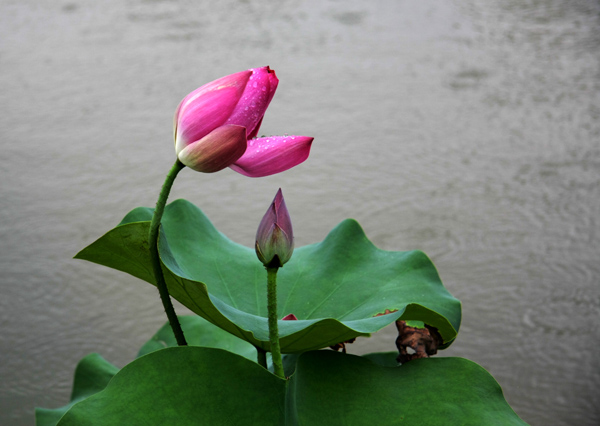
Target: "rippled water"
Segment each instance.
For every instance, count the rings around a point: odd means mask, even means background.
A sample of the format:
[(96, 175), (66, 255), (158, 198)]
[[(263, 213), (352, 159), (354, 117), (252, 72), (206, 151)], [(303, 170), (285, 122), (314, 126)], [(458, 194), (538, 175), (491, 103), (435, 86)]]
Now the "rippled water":
[[(0, 424), (31, 425), (33, 406), (60, 407), (68, 400), (74, 366), (83, 355), (95, 351), (120, 366), (130, 361), (141, 344), (165, 321), (155, 289), (130, 277), (70, 257), (114, 225), (133, 207), (154, 204), (160, 185), (173, 160), (171, 119), (178, 101), (197, 86), (225, 74), (268, 64), (276, 70), (281, 83), (261, 129), (266, 134), (294, 133), (316, 136), (311, 158), (302, 166), (278, 176), (255, 180), (227, 171), (207, 176), (184, 170), (171, 197), (184, 197), (199, 205), (222, 231), (237, 242), (252, 246), (256, 226), (277, 188), (283, 187), (294, 222), (298, 246), (321, 240), (333, 226), (348, 216), (358, 219), (375, 245), (388, 250), (423, 249), (433, 258), (448, 289), (463, 301), (463, 322), (457, 343), (440, 355), (464, 356), (481, 364), (496, 377), (517, 414), (532, 425), (594, 425), (600, 423), (600, 361), (596, 349), (600, 341), (600, 252), (598, 219), (600, 212), (600, 3), (592, 0), (451, 1), (447, 2), (357, 1), (204, 2), (156, 0), (39, 2), (32, 0), (1, 0), (0, 5), (0, 61), (1, 201)], [(394, 350), (394, 329), (356, 342), (350, 351)]]

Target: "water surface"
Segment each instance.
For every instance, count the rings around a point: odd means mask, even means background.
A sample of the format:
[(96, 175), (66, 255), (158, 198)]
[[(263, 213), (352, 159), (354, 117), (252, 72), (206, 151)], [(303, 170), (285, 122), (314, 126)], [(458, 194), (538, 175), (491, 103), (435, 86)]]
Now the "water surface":
[[(121, 366), (130, 361), (141, 344), (165, 321), (155, 288), (126, 275), (70, 258), (117, 223), (134, 206), (153, 206), (164, 176), (174, 160), (171, 123), (173, 111), (183, 96), (205, 82), (246, 68), (271, 65), (282, 81), (261, 128), (265, 134), (304, 134), (316, 137), (311, 156), (304, 165), (283, 174), (262, 179), (249, 179), (228, 170), (209, 176), (184, 170), (176, 184), (171, 198), (185, 197), (200, 206), (226, 236), (251, 247), (258, 222), (278, 188), (283, 187), (299, 246), (322, 240), (331, 228), (347, 217), (357, 218), (374, 244), (388, 250), (422, 249), (433, 259), (447, 288), (463, 302), (463, 322), (457, 341), (442, 356), (463, 356), (481, 364), (498, 380), (515, 412), (532, 425), (594, 425), (600, 422), (599, 312), (600, 114), (599, 33), (600, 4), (592, 0), (490, 1), (486, 2), (334, 1), (245, 1), (195, 2), (182, 0), (68, 1), (1, 0), (0, 5), (0, 115), (2, 179), (0, 221), (1, 250), (0, 347), (0, 424), (31, 425), (33, 406), (57, 407), (68, 401), (75, 362), (92, 351)], [(395, 349), (393, 328), (351, 346), (353, 353)]]

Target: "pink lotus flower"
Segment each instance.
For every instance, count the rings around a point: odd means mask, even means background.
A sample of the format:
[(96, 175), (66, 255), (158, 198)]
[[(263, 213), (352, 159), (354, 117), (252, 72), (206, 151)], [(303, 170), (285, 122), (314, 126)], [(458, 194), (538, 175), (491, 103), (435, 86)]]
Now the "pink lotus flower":
[[(174, 122), (175, 146), (177, 157), (185, 165), (197, 171), (209, 173), (217, 171), (229, 166), (237, 172), (250, 177), (262, 177), (282, 172), (303, 162), (308, 156), (313, 138), (302, 136), (275, 136), (255, 139), (267, 108), (273, 97), (279, 81), (274, 72), (268, 66), (240, 72), (223, 77), (207, 84), (188, 94), (181, 102), (176, 110)], [(245, 132), (240, 131), (239, 127), (244, 128)]]
[(294, 246), (293, 239), (293, 231), (290, 217), (282, 193), (281, 189), (279, 189), (272, 203), (262, 219), (256, 234), (255, 250), (258, 258), (266, 267), (281, 267), (291, 258)]

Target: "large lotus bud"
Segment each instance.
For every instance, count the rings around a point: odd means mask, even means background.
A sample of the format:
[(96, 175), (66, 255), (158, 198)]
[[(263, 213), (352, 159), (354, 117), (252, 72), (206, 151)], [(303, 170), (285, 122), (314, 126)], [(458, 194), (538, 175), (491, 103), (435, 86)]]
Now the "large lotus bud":
[(291, 221), (282, 193), (281, 189), (279, 189), (273, 201), (262, 220), (257, 231), (255, 247), (257, 255), (260, 261), (267, 267), (277, 268), (283, 266), (292, 256), (294, 244), (293, 241), (293, 233)]

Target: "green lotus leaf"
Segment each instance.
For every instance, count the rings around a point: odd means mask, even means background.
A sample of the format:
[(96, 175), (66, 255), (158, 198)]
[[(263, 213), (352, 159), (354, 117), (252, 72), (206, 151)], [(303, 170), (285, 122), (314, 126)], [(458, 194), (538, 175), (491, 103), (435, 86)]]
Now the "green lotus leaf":
[[(242, 356), (255, 362), (257, 358), (257, 353), (256, 348), (247, 342), (236, 337), (198, 316), (178, 316), (179, 321), (189, 346), (198, 346), (223, 349)], [(168, 347), (177, 347), (177, 342), (169, 323), (165, 323), (151, 339), (144, 344), (138, 353), (138, 357)]]
[[(36, 426), (55, 426), (66, 411), (75, 404), (103, 390), (119, 369), (97, 354), (93, 353), (83, 358), (76, 368), (71, 401), (65, 406), (55, 409), (35, 408)], [(212, 324), (200, 317), (195, 315), (178, 317), (183, 331), (190, 346), (199, 346), (223, 349), (242, 356), (248, 359), (255, 361), (257, 357), (256, 348), (247, 342), (240, 339)], [(137, 356), (140, 357), (152, 352), (169, 347), (176, 347), (177, 343), (170, 325), (166, 322), (155, 335), (142, 346)]]
[(286, 383), (257, 364), (242, 357), (221, 349), (188, 346), (168, 348), (152, 352), (133, 361), (116, 374), (105, 389), (75, 405), (60, 419), (58, 426), (171, 425), (279, 425), (284, 424), (284, 406)]
[(368, 359), (372, 362), (378, 365), (385, 367), (396, 367), (400, 365), (397, 359), (399, 352), (395, 351), (393, 352), (369, 353), (361, 356)]
[[(369, 241), (356, 221), (345, 220), (332, 230), (324, 241), (295, 249), (292, 259), (278, 272), (278, 315), (280, 319), (291, 312), (300, 320), (278, 322), (282, 353), (297, 353), (325, 347), (360, 336), (368, 336), (398, 319), (420, 321), (438, 329), (443, 341), (442, 349), (455, 339), (461, 318), (461, 304), (445, 289), (433, 264), (425, 254), (419, 251), (394, 252), (378, 249)], [(266, 271), (256, 257), (254, 250), (231, 241), (216, 229), (198, 208), (184, 200), (176, 200), (165, 208), (159, 240), (159, 251), (170, 294), (189, 309), (226, 331), (265, 350), (269, 350), (266, 286)], [(147, 239), (153, 209), (137, 208), (128, 214), (118, 226), (80, 252), (76, 257), (117, 269), (154, 284)]]
[(76, 367), (73, 388), (70, 403), (65, 406), (55, 409), (35, 408), (35, 421), (36, 426), (55, 426), (62, 416), (75, 404), (104, 389), (112, 378), (120, 369), (107, 361), (98, 354), (92, 353), (83, 358)]
[[(286, 425), (343, 425), (347, 426), (380, 425), (487, 425), (525, 425), (505, 400), (500, 386), (488, 372), (474, 362), (461, 358), (438, 358), (418, 359), (397, 367), (386, 367), (373, 363), (367, 358), (330, 351), (317, 351), (302, 354), (299, 358), (295, 373), (290, 380), (287, 393), (286, 418), (294, 420)], [(386, 354), (373, 357), (381, 360), (387, 358)]]
[[(120, 370), (103, 390), (72, 406), (60, 420), (58, 426), (169, 425), (221, 425), (308, 426), (328, 424), (352, 426), (379, 424), (437, 425), (442, 424), (483, 425), (525, 425), (506, 402), (499, 385), (485, 370), (473, 362), (460, 358), (436, 358), (415, 360), (398, 367), (384, 367), (364, 358), (327, 350), (304, 353), (299, 356), (296, 371), (289, 380), (282, 380), (256, 364), (238, 355), (219, 349), (188, 346), (162, 349), (140, 357)], [(388, 355), (384, 354), (376, 357), (383, 360)]]

